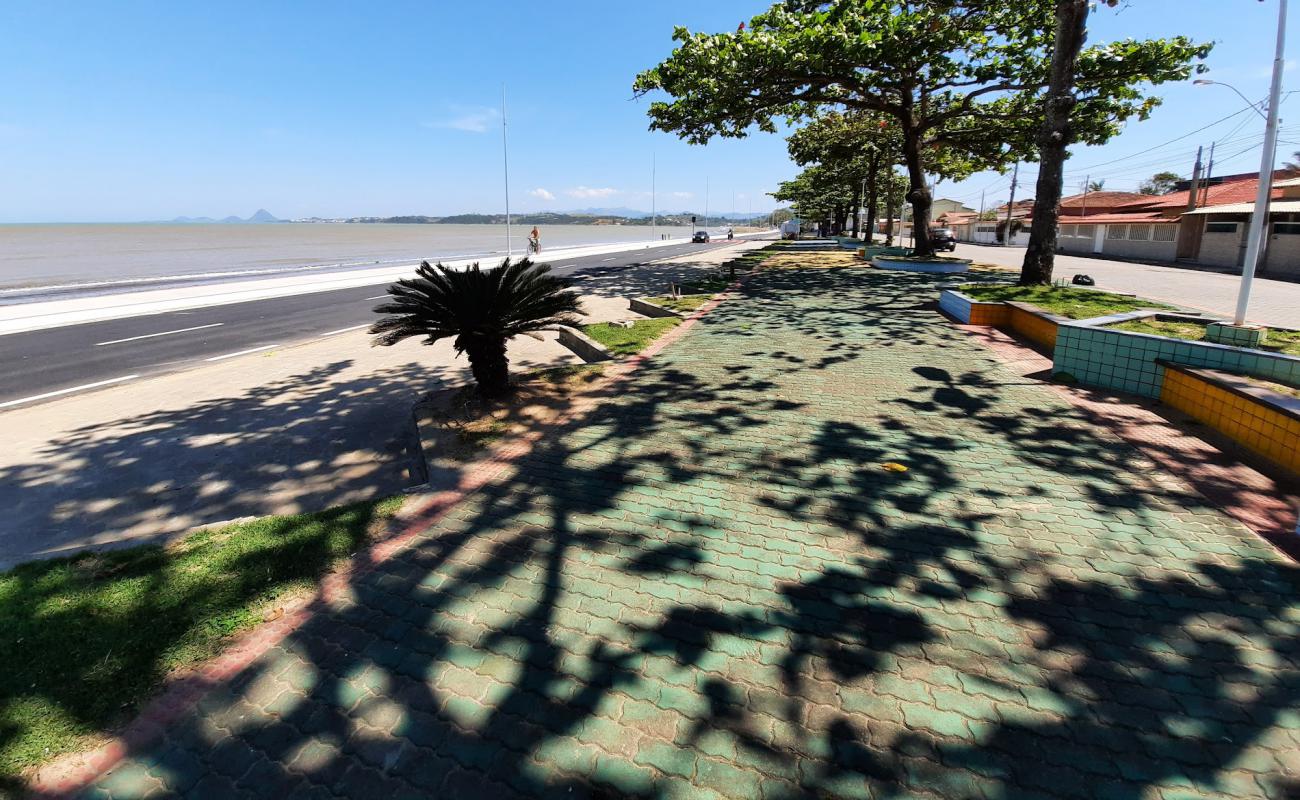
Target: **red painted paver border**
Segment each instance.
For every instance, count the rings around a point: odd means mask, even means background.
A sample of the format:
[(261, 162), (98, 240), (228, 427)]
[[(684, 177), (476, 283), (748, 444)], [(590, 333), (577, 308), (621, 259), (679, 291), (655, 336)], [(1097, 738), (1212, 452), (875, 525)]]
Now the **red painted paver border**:
[(354, 555), (346, 565), (322, 578), (315, 594), (275, 620), (260, 625), (235, 639), (222, 653), (188, 673), (167, 681), (162, 689), (118, 735), (96, 749), (63, 755), (37, 769), (27, 786), (34, 797), (66, 797), (87, 787), (101, 774), (113, 768), (132, 752), (156, 742), (168, 726), (195, 707), (204, 695), (243, 670), (339, 598), (356, 579), (402, 551), (462, 500), (503, 474), (517, 460), (526, 455), (543, 436), (576, 420), (608, 396), (610, 391), (626, 381), (647, 361), (686, 334), (703, 316), (734, 295), (743, 278), (716, 295), (640, 353), (608, 368), (596, 392), (580, 399), (552, 422), (492, 449), (487, 456), (467, 468), (456, 487), (436, 493), (399, 515), (399, 531)]
[[(1041, 384), (1079, 409), (1095, 424), (1114, 433), (1207, 499), (1212, 504), (1293, 560), (1300, 561), (1300, 542), (1296, 535), (1296, 516), (1300, 507), (1300, 492), (1248, 466), (1212, 444), (1181, 429), (1137, 398), (1121, 397), (1103, 391), (1045, 382)], [(955, 324), (987, 348), (1004, 364), (1022, 376), (1051, 371), (1052, 360), (1000, 330), (983, 326)]]

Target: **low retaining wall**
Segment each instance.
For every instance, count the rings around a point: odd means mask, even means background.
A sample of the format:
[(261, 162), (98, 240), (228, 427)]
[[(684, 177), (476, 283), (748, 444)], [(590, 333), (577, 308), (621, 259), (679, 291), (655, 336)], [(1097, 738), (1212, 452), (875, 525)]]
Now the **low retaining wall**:
[(1053, 372), (1068, 374), (1082, 384), (1118, 390), (1153, 398), (1160, 396), (1165, 370), (1159, 362), (1163, 361), (1189, 367), (1220, 369), (1254, 376), (1290, 385), (1300, 385), (1300, 358), (1265, 351), (1240, 348), (1205, 342), (1180, 340), (1071, 322), (1060, 324), (1054, 355)]
[(666, 308), (645, 300), (634, 298), (629, 298), (629, 310), (647, 317), (656, 318), (674, 317), (682, 319), (684, 315), (671, 309)]
[(1187, 414), (1296, 475), (1300, 475), (1300, 399), (1288, 397), (1248, 383), (1234, 376), (1213, 370), (1194, 368), (1163, 362), (1164, 378), (1159, 396), (1162, 402)]
[(940, 295), (940, 308), (961, 322), (967, 324), (995, 326), (1019, 335), (1051, 351), (1055, 345), (1059, 324), (1071, 321), (1066, 318), (1051, 314), (1030, 304), (1015, 302), (984, 302), (978, 301), (954, 289), (944, 289)]
[(586, 362), (591, 363), (612, 360), (613, 356), (605, 347), (594, 340), (578, 329), (562, 325), (558, 330), (559, 334), (558, 340), (561, 345), (569, 349)]
[(1007, 302), (1007, 322), (1002, 326), (1044, 348), (1049, 353), (1054, 350), (1058, 336), (1059, 325), (1070, 322), (1068, 318), (1049, 313), (1030, 304), (1015, 302)]

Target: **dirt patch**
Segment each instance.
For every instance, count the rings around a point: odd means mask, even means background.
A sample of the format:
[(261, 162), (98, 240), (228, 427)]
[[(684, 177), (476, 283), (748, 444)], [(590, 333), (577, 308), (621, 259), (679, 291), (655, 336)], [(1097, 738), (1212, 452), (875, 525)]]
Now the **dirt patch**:
[(424, 455), (431, 474), (459, 467), (476, 458), (487, 448), (501, 440), (520, 435), (554, 421), (570, 409), (574, 400), (602, 377), (604, 367), (600, 365), (579, 365), (545, 370), (516, 378), (514, 393), (504, 399), (486, 400), (479, 396), (472, 385), (428, 396), (415, 406)]
[(841, 250), (827, 250), (825, 251), (808, 251), (786, 252), (775, 251), (762, 262), (762, 269), (826, 269), (850, 267), (864, 267), (869, 266), (853, 252)]

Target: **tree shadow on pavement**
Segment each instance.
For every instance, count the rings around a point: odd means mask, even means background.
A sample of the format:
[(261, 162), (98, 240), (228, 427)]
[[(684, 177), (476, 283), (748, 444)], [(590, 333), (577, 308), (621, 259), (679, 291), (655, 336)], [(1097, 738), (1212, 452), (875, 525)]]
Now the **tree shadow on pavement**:
[(763, 273), (580, 419), (543, 437), (535, 448), (398, 555), (355, 575), (349, 589), (174, 728), (162, 742), (136, 753), (93, 788), (120, 797), (122, 787), (247, 796), (652, 797), (1147, 796), (1160, 787), (1265, 797), (1297, 770), (1297, 570), (1241, 538), (1234, 526), (1177, 487), (1124, 466), (1135, 456), (1036, 387), (1018, 382), (914, 300), (935, 282), (909, 276), (829, 270)]
[(75, 429), (43, 446), (36, 460), (0, 467), (0, 501), (9, 511), (0, 527), (0, 565), (93, 546), (140, 544), (200, 525), (242, 517), (311, 510), (339, 503), (389, 495), (423, 481), (423, 463), (410, 407), (416, 396), (458, 376), (457, 370), (415, 364), (358, 378), (338, 378), (352, 363), (346, 360), (328, 364), (224, 398), (213, 399), (182, 408), (154, 411), (107, 426), (91, 425)]

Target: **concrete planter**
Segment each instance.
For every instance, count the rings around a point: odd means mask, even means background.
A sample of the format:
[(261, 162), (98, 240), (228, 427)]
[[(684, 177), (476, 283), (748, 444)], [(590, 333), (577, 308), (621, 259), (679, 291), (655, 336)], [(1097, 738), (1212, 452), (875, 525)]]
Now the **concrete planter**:
[(1250, 383), (1237, 376), (1214, 370), (1187, 367), (1161, 361), (1165, 374), (1160, 394), (1161, 402), (1183, 412), (1300, 477), (1300, 399), (1290, 397)]
[(967, 259), (929, 259), (921, 260), (903, 257), (891, 256), (878, 256), (873, 259), (871, 263), (878, 268), (888, 270), (943, 274), (966, 273), (969, 269), (971, 261)]
[(613, 356), (604, 346), (592, 339), (580, 330), (566, 326), (559, 326), (558, 331), (558, 340), (561, 345), (567, 348), (584, 361), (588, 363), (594, 363), (611, 360)]
[(676, 311), (639, 298), (629, 298), (629, 310), (647, 317), (654, 318), (661, 318), (670, 317), (683, 318), (684, 315)]
[(1096, 326), (1089, 320), (1061, 324), (1054, 354), (1053, 372), (1067, 374), (1082, 384), (1118, 390), (1153, 398), (1160, 397), (1166, 371), (1162, 361), (1188, 367), (1216, 369), (1248, 375), (1289, 385), (1300, 385), (1300, 358), (1273, 352), (1236, 347), (1201, 341), (1190, 341)]

